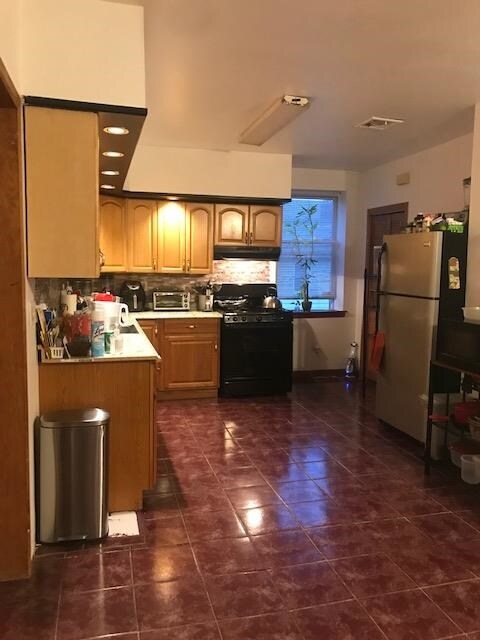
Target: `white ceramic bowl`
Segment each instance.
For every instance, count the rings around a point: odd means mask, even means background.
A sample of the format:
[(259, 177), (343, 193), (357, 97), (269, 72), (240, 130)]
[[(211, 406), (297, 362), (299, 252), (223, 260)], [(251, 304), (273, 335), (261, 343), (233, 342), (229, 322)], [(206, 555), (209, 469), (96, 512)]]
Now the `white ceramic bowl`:
[(464, 319), (467, 322), (476, 323), (480, 324), (480, 305), (475, 307), (463, 307)]

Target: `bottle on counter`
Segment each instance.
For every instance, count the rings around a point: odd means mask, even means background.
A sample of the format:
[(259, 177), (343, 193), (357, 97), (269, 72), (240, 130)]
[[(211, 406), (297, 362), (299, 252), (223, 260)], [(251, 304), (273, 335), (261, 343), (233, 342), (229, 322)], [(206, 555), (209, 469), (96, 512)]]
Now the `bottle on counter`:
[(105, 327), (103, 310), (95, 309), (92, 313), (92, 318), (91, 325), (92, 329), (91, 346), (91, 352), (93, 357), (101, 357), (105, 355), (105, 344), (104, 331)]

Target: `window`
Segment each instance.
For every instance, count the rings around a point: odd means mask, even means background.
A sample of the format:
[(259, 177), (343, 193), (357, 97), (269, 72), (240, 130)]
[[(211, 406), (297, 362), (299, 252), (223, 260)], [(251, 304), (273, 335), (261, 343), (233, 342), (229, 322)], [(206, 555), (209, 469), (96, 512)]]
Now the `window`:
[[(316, 205), (314, 220), (317, 224), (314, 233), (313, 256), (315, 262), (311, 269), (311, 278), (309, 286), (309, 296), (313, 303), (312, 310), (327, 310), (332, 309), (336, 294), (336, 274), (335, 270), (336, 256), (336, 235), (337, 197), (311, 197), (295, 198), (283, 206), (283, 234), (281, 255), (277, 267), (277, 284), (279, 297), (284, 301), (286, 308), (294, 308), (296, 301), (301, 299), (301, 288), (304, 275), (304, 268), (298, 264), (295, 255), (296, 244), (292, 226), (301, 207), (309, 208)], [(310, 233), (300, 224), (297, 228), (297, 234), (301, 243), (308, 239)]]

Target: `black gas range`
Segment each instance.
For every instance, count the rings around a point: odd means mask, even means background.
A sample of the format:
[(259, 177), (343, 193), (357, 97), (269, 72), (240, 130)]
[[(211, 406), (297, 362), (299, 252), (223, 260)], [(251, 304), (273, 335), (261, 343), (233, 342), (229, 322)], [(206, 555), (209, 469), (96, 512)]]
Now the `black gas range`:
[(280, 309), (266, 309), (262, 307), (262, 300), (276, 289), (275, 285), (248, 284), (244, 285), (224, 284), (215, 296), (214, 308), (223, 314), (221, 327), (220, 388), (220, 396), (243, 396), (261, 394), (285, 394), (291, 390), (292, 376), (293, 312)]

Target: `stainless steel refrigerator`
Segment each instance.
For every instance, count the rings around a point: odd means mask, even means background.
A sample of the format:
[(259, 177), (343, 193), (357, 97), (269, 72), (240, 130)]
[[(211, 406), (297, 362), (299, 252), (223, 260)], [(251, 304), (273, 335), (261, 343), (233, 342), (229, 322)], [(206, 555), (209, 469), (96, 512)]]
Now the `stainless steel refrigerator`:
[(437, 328), (440, 318), (461, 319), (465, 296), (467, 235), (437, 232), (389, 235), (384, 237), (385, 249), (382, 259), (379, 329), (385, 333), (385, 347), (382, 361), (377, 377), (376, 400), (376, 416), (382, 420), (420, 441), (425, 442), (426, 416), (426, 398), (428, 393), (429, 361), (435, 357)]

